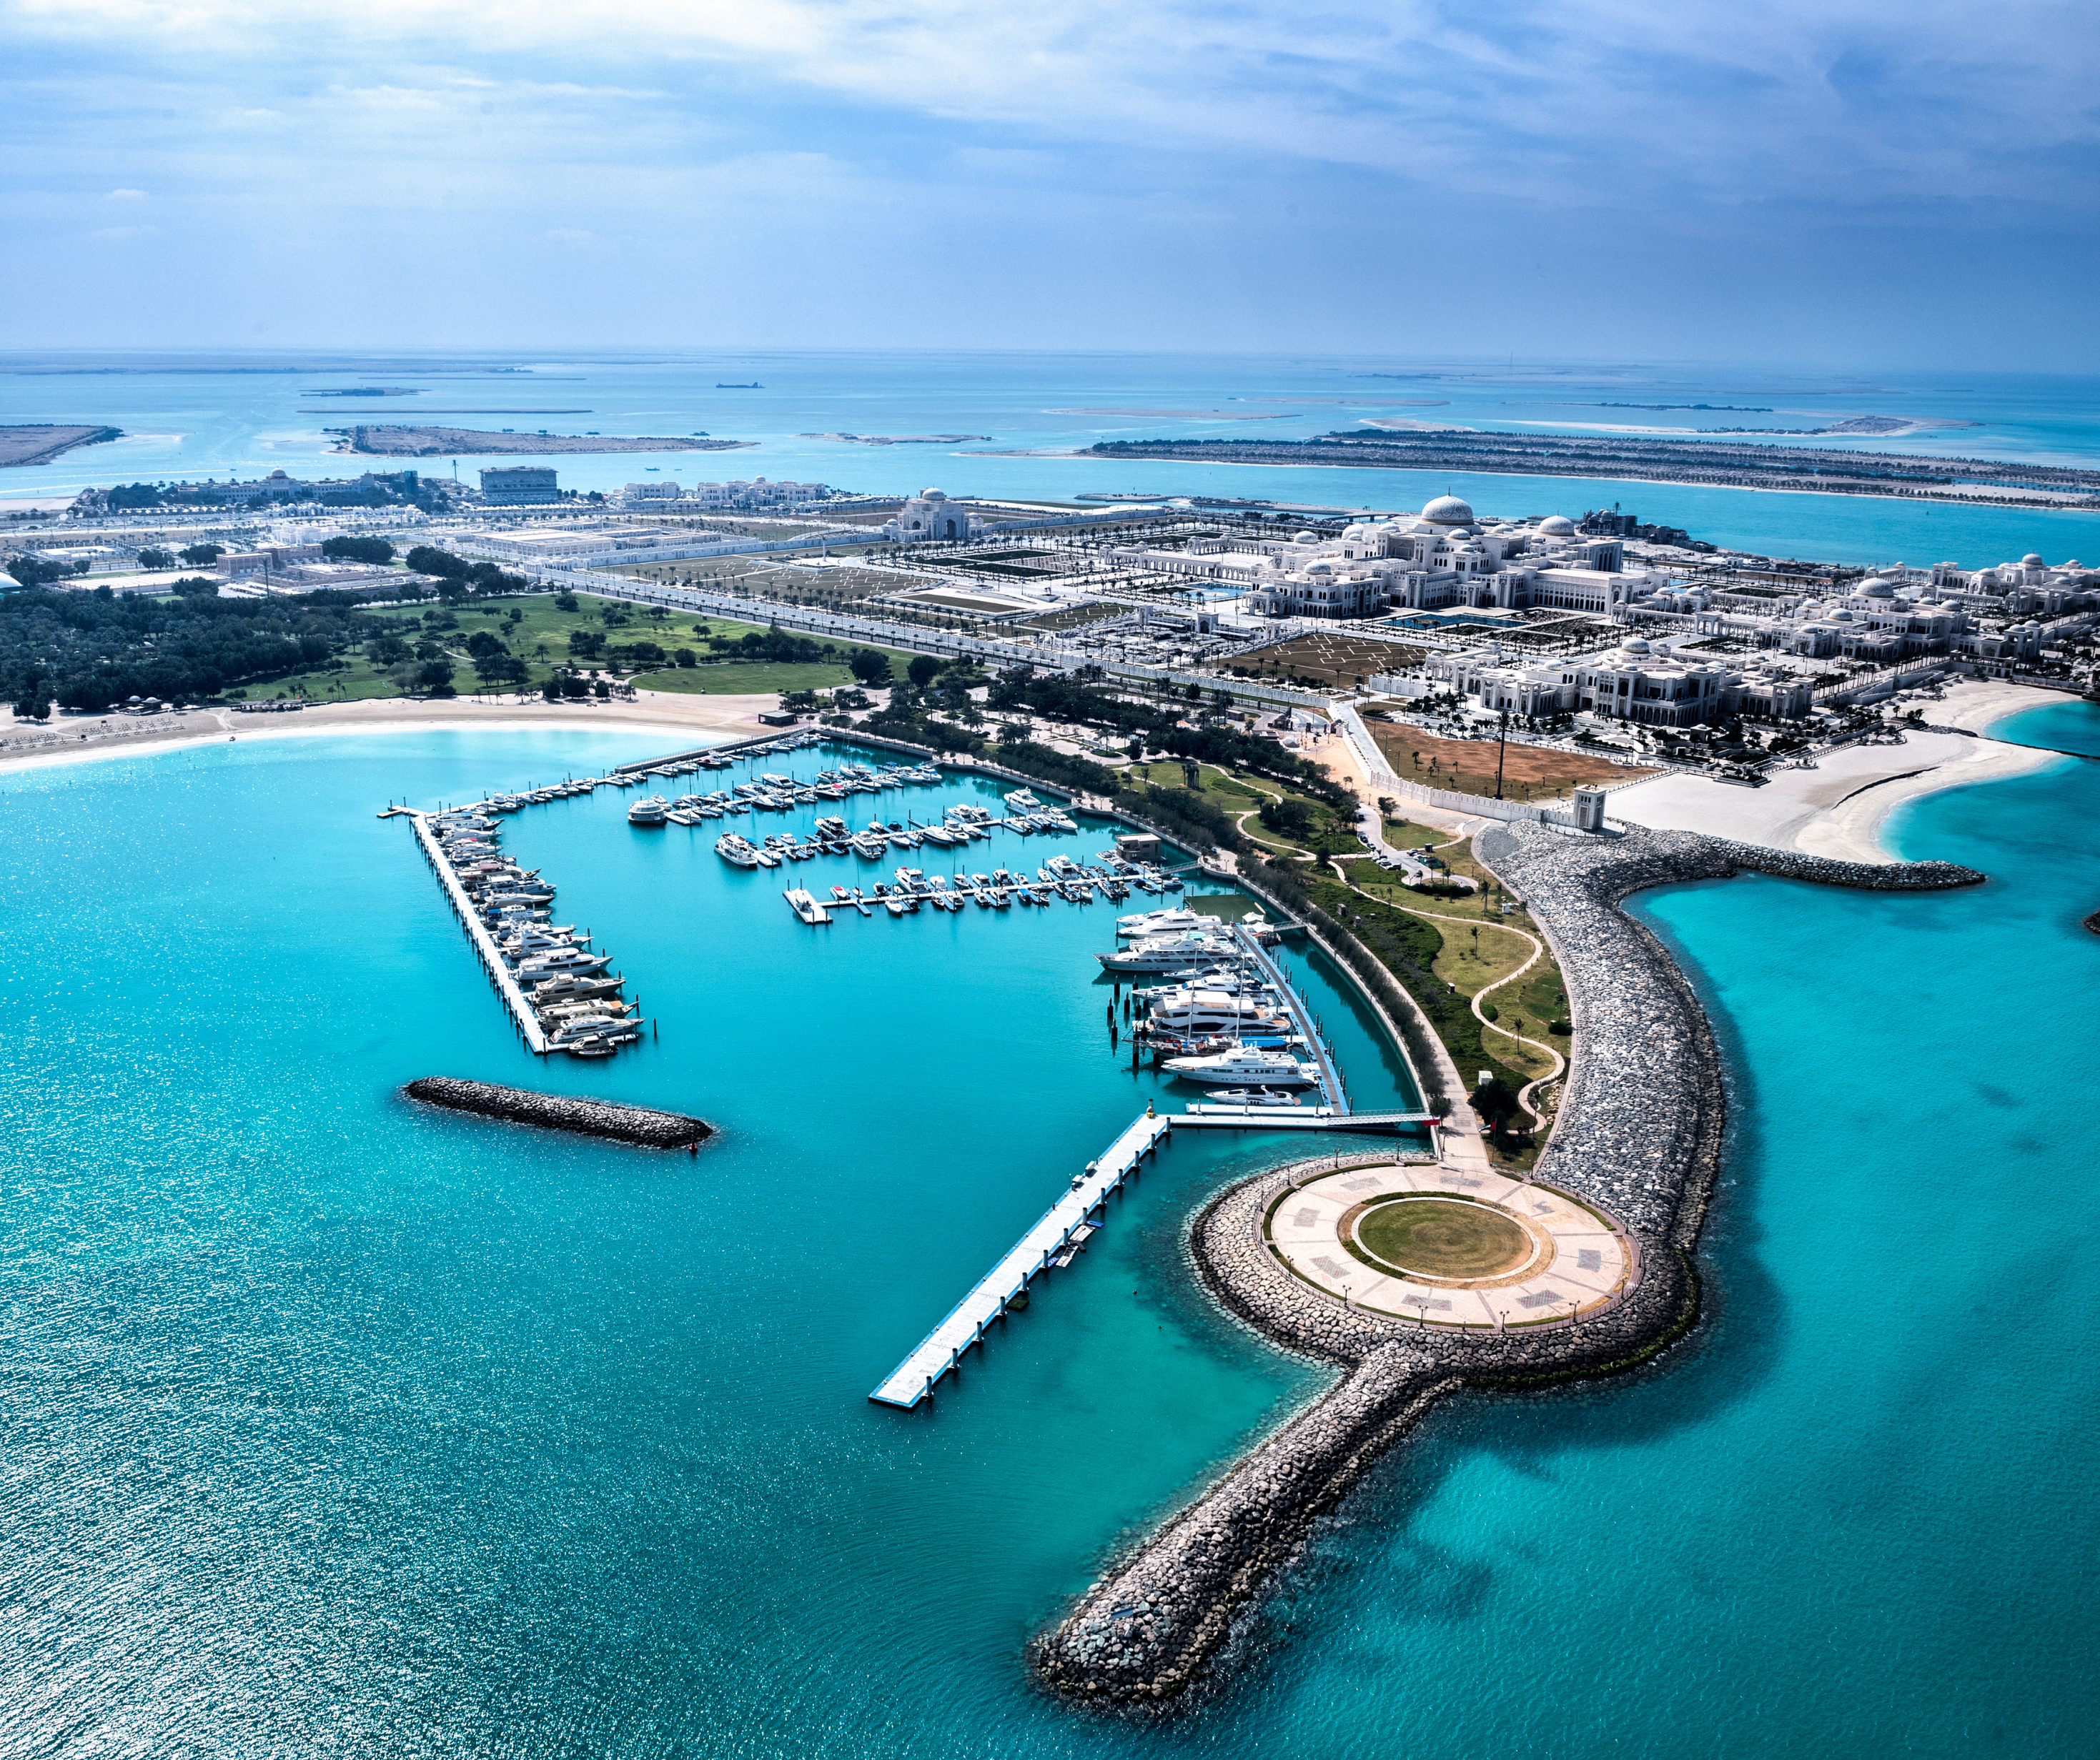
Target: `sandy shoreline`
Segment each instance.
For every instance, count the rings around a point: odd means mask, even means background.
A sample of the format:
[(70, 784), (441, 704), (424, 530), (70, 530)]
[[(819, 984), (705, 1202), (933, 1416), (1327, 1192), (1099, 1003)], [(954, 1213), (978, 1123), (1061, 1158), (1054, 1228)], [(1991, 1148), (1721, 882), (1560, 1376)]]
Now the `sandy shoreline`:
[(64, 742), (12, 750), (0, 743), (0, 773), (166, 752), (230, 741), (413, 731), (435, 726), (539, 728), (581, 725), (657, 732), (672, 744), (685, 738), (700, 745), (771, 732), (757, 717), (777, 707), (778, 695), (689, 697), (676, 693), (641, 692), (638, 702), (558, 707), (535, 698), (432, 700), (385, 699), (320, 705), (294, 713), (258, 715), (223, 709), (198, 711), (160, 723), (99, 719), (87, 726), (55, 721), (47, 731), (29, 724), (0, 724), (0, 742), (12, 735), (57, 736)]

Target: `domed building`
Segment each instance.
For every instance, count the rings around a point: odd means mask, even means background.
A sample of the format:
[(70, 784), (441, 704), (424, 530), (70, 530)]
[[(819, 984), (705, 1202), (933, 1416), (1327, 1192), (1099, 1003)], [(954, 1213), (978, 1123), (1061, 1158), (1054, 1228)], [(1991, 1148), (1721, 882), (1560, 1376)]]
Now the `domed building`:
[(886, 541), (908, 543), (921, 541), (964, 541), (982, 535), (982, 520), (950, 500), (942, 490), (929, 486), (918, 495), (907, 499), (897, 515), (882, 526), (880, 534)]

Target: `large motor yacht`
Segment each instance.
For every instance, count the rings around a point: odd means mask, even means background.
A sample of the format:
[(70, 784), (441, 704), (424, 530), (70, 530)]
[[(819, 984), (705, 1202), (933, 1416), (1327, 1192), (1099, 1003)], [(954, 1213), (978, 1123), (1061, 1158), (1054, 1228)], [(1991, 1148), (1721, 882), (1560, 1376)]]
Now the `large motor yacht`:
[(639, 827), (660, 827), (667, 824), (671, 803), (661, 795), (651, 794), (636, 801), (629, 809), (628, 816), (629, 825)]
[(1235, 953), (1233, 944), (1222, 937), (1197, 933), (1181, 935), (1146, 938), (1115, 953), (1098, 954), (1097, 958), (1105, 969), (1117, 973), (1152, 973), (1179, 972), (1194, 967), (1207, 966)]
[(1314, 1067), (1281, 1052), (1260, 1050), (1241, 1045), (1218, 1054), (1167, 1058), (1162, 1067), (1176, 1075), (1207, 1083), (1244, 1084), (1275, 1087), (1303, 1087), (1314, 1085), (1319, 1078)]

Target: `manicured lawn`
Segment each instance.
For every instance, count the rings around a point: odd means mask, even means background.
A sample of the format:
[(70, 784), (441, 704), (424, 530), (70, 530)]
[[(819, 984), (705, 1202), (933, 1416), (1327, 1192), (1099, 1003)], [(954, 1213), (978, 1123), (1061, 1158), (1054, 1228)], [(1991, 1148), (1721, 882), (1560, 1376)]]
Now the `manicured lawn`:
[(1485, 1207), (1440, 1198), (1411, 1198), (1374, 1207), (1358, 1219), (1354, 1231), (1357, 1243), (1371, 1255), (1392, 1267), (1445, 1278), (1465, 1279), (1492, 1277), (1523, 1263), (1533, 1252), (1529, 1239), (1514, 1220)]
[(705, 665), (690, 668), (673, 668), (635, 674), (630, 681), (640, 689), (682, 693), (740, 694), (830, 689), (855, 682), (845, 664), (752, 662)]
[[(607, 647), (651, 641), (670, 653), (684, 647), (709, 657), (708, 635), (734, 640), (765, 631), (761, 624), (682, 614), (655, 618), (642, 608), (589, 595), (576, 595), (576, 609), (563, 610), (553, 595), (531, 594), (452, 607), (389, 608), (372, 614), (403, 640), (440, 645), (455, 668), (454, 689), (463, 696), (482, 689), (467, 652), (468, 640), (480, 630), (493, 632), (528, 667), (524, 682), (489, 688), (536, 693), (561, 665), (604, 668), (605, 662), (575, 654), (568, 645), (571, 633), (581, 630), (602, 636)], [(792, 663), (734, 661), (711, 663), (704, 658), (698, 667), (642, 672), (633, 681), (650, 689), (717, 694), (750, 694), (833, 688), (854, 682), (844, 662)], [(340, 657), (345, 665), (250, 687), (252, 698), (297, 695), (316, 702), (349, 701), (402, 695), (385, 668), (377, 667), (359, 649)], [(882, 649), (900, 676), (914, 657), (908, 653)]]

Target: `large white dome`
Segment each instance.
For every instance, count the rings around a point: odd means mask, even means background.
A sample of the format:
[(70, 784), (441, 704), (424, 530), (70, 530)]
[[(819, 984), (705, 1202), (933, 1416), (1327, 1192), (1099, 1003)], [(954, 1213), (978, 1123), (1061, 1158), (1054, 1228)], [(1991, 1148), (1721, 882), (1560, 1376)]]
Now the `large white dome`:
[(1542, 536), (1570, 536), (1576, 533), (1577, 529), (1573, 521), (1564, 516), (1554, 515), (1542, 520), (1536, 529)]
[(1474, 511), (1469, 504), (1459, 498), (1447, 495), (1432, 500), (1422, 509), (1421, 517), (1423, 520), (1445, 526), (1471, 525), (1475, 518)]

